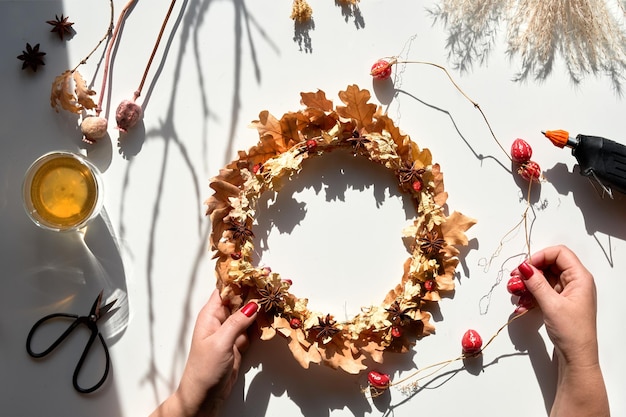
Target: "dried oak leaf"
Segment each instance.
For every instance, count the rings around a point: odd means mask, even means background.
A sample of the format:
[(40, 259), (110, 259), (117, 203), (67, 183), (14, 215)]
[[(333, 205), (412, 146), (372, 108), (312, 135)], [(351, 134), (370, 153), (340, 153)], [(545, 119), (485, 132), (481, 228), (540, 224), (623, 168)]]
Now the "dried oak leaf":
[(91, 98), (96, 92), (88, 88), (84, 80), (78, 71), (73, 71), (67, 70), (55, 78), (52, 84), (50, 100), (51, 105), (58, 113), (59, 107), (67, 111), (78, 114), (87, 109), (95, 109), (96, 105)]
[(279, 122), (280, 122), (281, 131), (281, 135), (288, 149), (303, 140), (302, 136), (300, 132), (307, 125), (309, 121), (306, 116), (299, 112), (291, 112), (283, 115)]
[(368, 102), (371, 96), (368, 90), (364, 89), (362, 90), (356, 85), (351, 85), (344, 91), (340, 91), (338, 95), (341, 100), (347, 106), (337, 106), (336, 109), (337, 113), (342, 117), (348, 118), (356, 121), (358, 130), (362, 128), (369, 129), (373, 122), (373, 117), (377, 109), (377, 105)]
[(288, 149), (287, 143), (282, 134), (282, 130), (280, 120), (279, 120), (266, 110), (259, 113), (259, 120), (252, 121), (249, 126), (257, 129), (262, 143), (274, 151), (274, 155), (284, 152)]
[(74, 71), (73, 75), (73, 79), (75, 84), (75, 89), (76, 99), (79, 105), (82, 106), (82, 109), (95, 109), (96, 105), (91, 97), (97, 93), (89, 88), (81, 75), (78, 71)]
[(327, 99), (324, 91), (320, 90), (314, 93), (311, 92), (307, 93), (301, 92), (301, 104), (307, 107), (318, 109), (329, 112), (333, 111), (333, 103), (331, 100)]
[(318, 364), (322, 361), (322, 357), (316, 346), (312, 345), (307, 346), (301, 343), (298, 338), (291, 337), (288, 346), (297, 362), (305, 369), (309, 369), (310, 363), (314, 363)]
[(448, 246), (453, 245), (459, 245), (466, 246), (468, 243), (468, 239), (464, 232), (465, 232), (477, 222), (476, 219), (468, 217), (457, 211), (454, 211), (441, 226), (441, 232)]

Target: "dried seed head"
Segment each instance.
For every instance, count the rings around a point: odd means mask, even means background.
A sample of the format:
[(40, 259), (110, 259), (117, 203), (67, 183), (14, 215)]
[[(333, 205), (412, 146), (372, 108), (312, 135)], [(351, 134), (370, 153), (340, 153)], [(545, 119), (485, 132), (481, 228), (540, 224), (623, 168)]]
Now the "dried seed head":
[(126, 133), (128, 129), (130, 129), (136, 125), (138, 121), (143, 117), (143, 112), (142, 108), (134, 102), (129, 100), (123, 100), (117, 108), (116, 112), (116, 116), (117, 128), (122, 132)]
[(84, 118), (80, 125), (83, 136), (83, 141), (90, 144), (94, 144), (98, 140), (104, 137), (107, 133), (108, 123), (107, 119), (102, 117), (96, 116), (91, 116)]

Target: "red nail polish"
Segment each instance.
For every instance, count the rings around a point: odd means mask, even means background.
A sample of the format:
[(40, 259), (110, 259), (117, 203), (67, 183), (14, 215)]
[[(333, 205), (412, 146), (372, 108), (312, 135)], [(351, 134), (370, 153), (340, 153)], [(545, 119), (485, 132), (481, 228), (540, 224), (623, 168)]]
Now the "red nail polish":
[(254, 314), (255, 314), (258, 308), (258, 304), (252, 301), (247, 304), (240, 310), (245, 316), (250, 317)]
[(531, 277), (534, 273), (534, 271), (532, 267), (525, 261), (523, 263), (518, 266), (518, 271), (519, 270), (521, 274), (523, 279), (527, 279)]

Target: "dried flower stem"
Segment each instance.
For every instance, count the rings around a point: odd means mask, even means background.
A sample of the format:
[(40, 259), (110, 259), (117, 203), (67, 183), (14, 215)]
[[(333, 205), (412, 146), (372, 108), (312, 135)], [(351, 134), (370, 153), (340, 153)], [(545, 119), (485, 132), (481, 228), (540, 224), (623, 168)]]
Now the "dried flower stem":
[(163, 22), (156, 41), (140, 82), (138, 89), (134, 92), (133, 101), (135, 101), (140, 96), (150, 68), (161, 40), (163, 34), (175, 4), (177, 0), (171, 0), (169, 8)]
[(505, 149), (501, 143), (497, 138), (485, 114), (479, 104), (468, 96), (455, 81), (447, 69), (443, 66), (432, 62), (422, 61), (399, 61), (396, 57), (392, 57), (389, 65), (400, 64), (419, 64), (432, 66), (442, 70), (446, 74), (448, 78), (457, 90), (479, 111), (483, 118), (489, 130), (491, 135), (497, 144), (507, 157), (511, 160), (513, 160), (509, 154)]
[(80, 65), (86, 64), (87, 60), (91, 57), (104, 41), (110, 37), (113, 29), (114, 15), (114, 9), (113, 0), (109, 0), (110, 6), (110, 20), (105, 34), (87, 56), (80, 61), (70, 72), (73, 73), (77, 70)]
[(111, 53), (116, 41), (121, 26), (126, 16), (128, 10), (135, 4), (137, 0), (129, 0), (120, 12), (117, 23), (110, 38), (106, 53), (104, 66), (103, 73), (102, 86), (100, 90), (100, 95), (96, 109), (96, 116), (99, 116), (102, 110), (102, 105), (105, 94), (106, 85), (108, 76), (110, 63)]

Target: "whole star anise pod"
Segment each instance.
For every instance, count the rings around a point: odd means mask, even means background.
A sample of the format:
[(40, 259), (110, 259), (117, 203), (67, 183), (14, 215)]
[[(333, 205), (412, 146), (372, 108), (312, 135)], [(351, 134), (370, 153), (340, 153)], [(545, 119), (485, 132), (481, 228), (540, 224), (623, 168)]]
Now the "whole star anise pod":
[(23, 61), (22, 70), (23, 70), (29, 66), (35, 73), (40, 65), (45, 65), (43, 57), (47, 53), (39, 51), (40, 44), (36, 44), (33, 48), (28, 42), (26, 45), (26, 50), (22, 51), (21, 55), (17, 56), (18, 59)]
[(435, 230), (430, 231), (425, 231), (423, 235), (418, 238), (418, 243), (422, 252), (428, 256), (436, 255), (442, 250), (446, 243), (444, 239), (440, 237), (438, 232)]
[(51, 28), (51, 32), (56, 32), (61, 40), (62, 42), (64, 39), (65, 35), (71, 36), (73, 31), (72, 26), (74, 23), (68, 21), (69, 16), (65, 16), (62, 14), (60, 18), (55, 14), (55, 20), (49, 20), (45, 22), (55, 27)]
[(254, 237), (252, 230), (248, 228), (246, 224), (236, 220), (231, 219), (228, 221), (232, 226), (227, 229), (227, 230), (232, 232), (233, 241), (234, 240), (240, 244), (244, 244), (249, 238)]
[(345, 140), (352, 145), (354, 154), (356, 155), (362, 153), (366, 151), (366, 144), (372, 141), (364, 137), (358, 132), (355, 130), (350, 138)]
[(401, 308), (399, 301), (394, 301), (389, 308), (385, 309), (389, 314), (390, 321), (394, 324), (404, 325), (412, 320), (408, 313), (415, 309), (415, 307)]
[(267, 283), (264, 288), (261, 288), (257, 290), (259, 294), (259, 298), (258, 302), (259, 306), (263, 308), (265, 312), (278, 311), (282, 310), (284, 306), (284, 294), (282, 288), (277, 286), (275, 287)]
[(417, 181), (421, 181), (421, 176), (425, 173), (425, 169), (422, 168), (418, 169), (415, 168), (415, 164), (410, 162), (406, 161), (403, 167), (400, 168), (397, 173), (401, 185), (410, 185)]
[(311, 327), (310, 330), (315, 333), (315, 339), (325, 344), (329, 342), (340, 330), (336, 326), (336, 321), (331, 318), (330, 314), (327, 314), (325, 318), (318, 317), (318, 323), (320, 324)]

